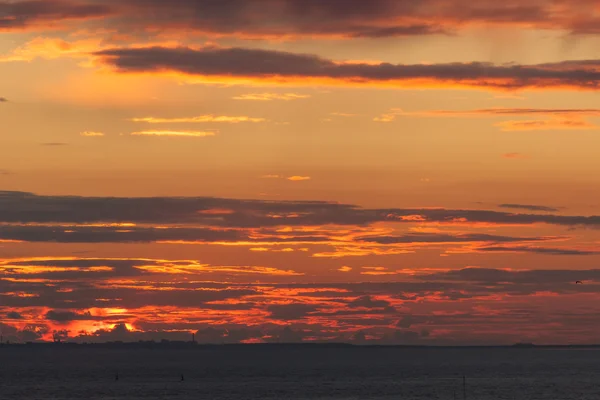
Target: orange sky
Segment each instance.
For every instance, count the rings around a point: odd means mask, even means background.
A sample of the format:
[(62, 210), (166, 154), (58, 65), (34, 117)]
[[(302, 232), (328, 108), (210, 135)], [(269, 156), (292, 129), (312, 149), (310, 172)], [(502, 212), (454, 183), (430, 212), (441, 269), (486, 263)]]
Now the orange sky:
[(411, 344), (597, 343), (600, 276), (599, 149), (600, 9), (594, 0), (479, 1), (453, 0), (403, 1), (234, 0), (218, 2), (198, 0), (46, 0), (0, 0), (0, 209), (0, 332), (11, 341), (66, 339), (77, 341), (188, 339), (193, 331), (204, 342), (332, 341)]

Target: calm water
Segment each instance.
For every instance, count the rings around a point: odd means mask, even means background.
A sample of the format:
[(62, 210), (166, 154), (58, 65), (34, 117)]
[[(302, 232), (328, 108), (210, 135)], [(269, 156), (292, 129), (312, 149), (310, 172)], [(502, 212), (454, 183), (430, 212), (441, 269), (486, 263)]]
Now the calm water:
[[(580, 349), (437, 349), (363, 348), (312, 348), (216, 347), (181, 350), (150, 349), (140, 350), (4, 348), (0, 349), (0, 397), (4, 399), (408, 399), (452, 399), (456, 390), (456, 399), (463, 399), (462, 374), (467, 375), (467, 399), (526, 399), (583, 400), (600, 398), (600, 351)], [(115, 373), (118, 369), (120, 379), (115, 382)]]

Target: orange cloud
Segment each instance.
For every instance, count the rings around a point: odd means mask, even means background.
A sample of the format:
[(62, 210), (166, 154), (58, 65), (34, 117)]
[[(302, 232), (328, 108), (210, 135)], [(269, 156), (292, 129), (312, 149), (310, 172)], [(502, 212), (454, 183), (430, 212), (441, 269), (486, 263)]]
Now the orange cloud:
[(130, 134), (133, 136), (138, 136), (161, 137), (193, 137), (198, 138), (215, 136), (217, 133), (210, 131), (184, 131), (162, 130), (155, 131), (146, 131), (134, 132)]
[(201, 123), (206, 122), (229, 123), (237, 124), (238, 123), (247, 122), (258, 123), (268, 121), (263, 118), (256, 118), (244, 116), (224, 116), (204, 115), (202, 116), (183, 118), (158, 118), (154, 117), (136, 118), (132, 119), (133, 122), (141, 122), (153, 124), (176, 123)]
[(233, 99), (238, 100), (263, 101), (283, 100), (286, 101), (302, 99), (310, 98), (310, 95), (305, 95), (293, 93), (285, 93), (281, 94), (277, 93), (256, 93), (252, 94), (245, 94), (233, 97)]
[(83, 132), (79, 135), (86, 137), (101, 137), (105, 136), (105, 134), (101, 132), (87, 131)]
[(311, 177), (305, 176), (290, 176), (292, 177), (288, 177), (287, 180), (292, 181), (306, 181), (311, 180)]
[(521, 153), (516, 152), (512, 152), (510, 153), (505, 153), (501, 156), (504, 158), (510, 159), (527, 158), (527, 156)]
[(558, 119), (554, 120), (529, 120), (521, 121), (517, 120), (505, 121), (494, 124), (502, 129), (502, 131), (524, 131), (547, 130), (584, 130), (599, 129), (600, 127), (596, 125), (583, 120), (569, 120)]
[(600, 117), (600, 109), (573, 109), (523, 108), (490, 108), (488, 109), (462, 110), (435, 110), (427, 111), (407, 112), (400, 109), (392, 109), (390, 113), (374, 119), (375, 121), (386, 122), (390, 122), (395, 120), (397, 116), (418, 117), (492, 117), (523, 116), (547, 116), (552, 118), (547, 120), (516, 120), (504, 121), (494, 124), (504, 131), (547, 130), (592, 129), (598, 129), (597, 125), (588, 122), (583, 118), (588, 117)]
[(10, 53), (0, 57), (0, 62), (32, 61), (37, 58), (49, 60), (57, 59), (63, 57), (89, 57), (89, 54), (102, 49), (102, 39), (96, 38), (86, 39), (69, 42), (59, 38), (42, 37), (38, 37), (31, 40), (25, 44), (17, 48)]

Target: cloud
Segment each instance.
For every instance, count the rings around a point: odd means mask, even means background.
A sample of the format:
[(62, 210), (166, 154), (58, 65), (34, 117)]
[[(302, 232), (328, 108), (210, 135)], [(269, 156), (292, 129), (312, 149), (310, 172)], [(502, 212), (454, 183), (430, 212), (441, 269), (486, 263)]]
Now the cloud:
[(551, 248), (524, 246), (493, 246), (489, 247), (481, 247), (476, 249), (476, 251), (485, 252), (504, 252), (527, 253), (531, 253), (553, 255), (563, 255), (577, 256), (598, 255), (600, 252), (595, 250), (583, 250), (573, 249)]
[(393, 109), (388, 113), (378, 117), (374, 118), (374, 121), (381, 122), (393, 122), (398, 116), (415, 117), (492, 117), (496, 118), (510, 116), (545, 116), (551, 118), (544, 120), (512, 120), (499, 122), (494, 125), (505, 131), (558, 130), (585, 129), (598, 129), (598, 126), (583, 119), (586, 117), (600, 117), (600, 109), (566, 109), (522, 108), (489, 108), (487, 109), (461, 110), (435, 110), (427, 111), (407, 112), (400, 109)]
[(282, 177), (281, 175), (275, 174), (269, 174), (261, 176), (261, 178), (266, 179), (278, 179)]
[(237, 100), (256, 101), (268, 101), (279, 100), (288, 101), (302, 99), (310, 98), (312, 96), (307, 95), (292, 93), (282, 93), (284, 94), (276, 93), (253, 93), (251, 94), (245, 94), (233, 97), (233, 99)]
[[(445, 271), (434, 273), (421, 275), (417, 277), (424, 281), (454, 281), (452, 282), (464, 281), (480, 283), (486, 285), (496, 283), (522, 284), (526, 285), (533, 284), (544, 285), (557, 283), (561, 285), (575, 283), (576, 280), (600, 281), (600, 270), (576, 270), (570, 269), (548, 270), (521, 270), (478, 268), (471, 267), (457, 270)], [(568, 289), (562, 285), (562, 289)]]
[(442, 234), (416, 233), (399, 236), (387, 236), (383, 235), (375, 236), (360, 236), (355, 239), (360, 241), (384, 244), (411, 243), (445, 243), (476, 242), (496, 242), (500, 243), (538, 241), (550, 240), (552, 238), (528, 237), (514, 237), (483, 234), (460, 234), (456, 235)]
[(85, 58), (89, 57), (89, 53), (96, 51), (104, 47), (101, 38), (89, 38), (72, 41), (67, 41), (61, 38), (47, 37), (43, 36), (34, 38), (22, 45), (16, 48), (9, 53), (0, 57), (0, 62), (28, 62), (39, 58), (47, 60), (54, 60), (64, 57), (81, 58)]
[(86, 137), (101, 137), (105, 136), (105, 134), (101, 132), (90, 131), (86, 131), (84, 132), (83, 132), (79, 135)]
[(42, 143), (42, 146), (56, 147), (67, 146), (68, 144), (69, 143), (59, 142), (50, 142), (46, 143)]
[(348, 306), (352, 308), (383, 308), (390, 307), (391, 304), (385, 300), (377, 300), (370, 296), (366, 295), (358, 298), (348, 303)]
[[(122, 275), (124, 269), (152, 264), (152, 260), (41, 259), (13, 260), (10, 264), (24, 264), (88, 268), (93, 265), (112, 265), (114, 269), (110, 274), (84, 278), (89, 272), (78, 271), (80, 276), (46, 278), (43, 274), (30, 276), (0, 273), (0, 316), (14, 312), (25, 318), (15, 320), (5, 319), (0, 325), (4, 338), (13, 341), (51, 339), (54, 332), (65, 340), (83, 342), (157, 340), (191, 340), (191, 332), (196, 332), (196, 340), (201, 343), (277, 342), (300, 341), (387, 344), (425, 343), (432, 344), (517, 342), (524, 331), (534, 332), (538, 341), (541, 326), (549, 332), (546, 341), (584, 342), (597, 332), (600, 291), (600, 269), (574, 270), (569, 267), (551, 270), (523, 270), (474, 268), (431, 270), (419, 270), (397, 275), (392, 282), (359, 282), (337, 283), (318, 282), (270, 283), (209, 279), (182, 274), (166, 269), (158, 279), (143, 275)], [(185, 263), (171, 260), (170, 267), (175, 268)], [(586, 281), (584, 285), (575, 285), (576, 280)], [(517, 332), (506, 327), (520, 326)], [(564, 338), (560, 332), (567, 328)]]
[[(540, 242), (563, 241), (565, 237), (528, 237), (474, 234), (413, 233), (401, 235), (391, 235), (381, 231), (358, 227), (347, 229), (339, 227), (315, 227), (303, 226), (295, 229), (289, 226), (284, 229), (258, 228), (225, 228), (217, 226), (191, 227), (170, 226), (164, 222), (158, 228), (128, 224), (93, 224), (89, 225), (65, 224), (0, 224), (0, 241), (26, 243), (144, 243), (153, 243), (174, 245), (204, 245), (246, 248), (254, 252), (279, 252), (283, 253), (302, 252), (313, 257), (356, 257), (374, 255), (411, 253), (419, 250), (434, 249), (444, 249), (448, 254), (453, 253), (478, 252), (478, 246), (491, 246), (503, 243), (527, 245)], [(158, 272), (169, 267), (173, 272), (190, 273), (206, 273), (213, 269), (207, 265), (157, 265), (148, 263), (145, 268), (148, 272)], [(278, 271), (264, 267), (246, 267), (222, 266), (214, 272), (259, 273), (275, 275), (293, 275), (293, 271)], [(222, 218), (233, 215), (223, 209), (222, 213), (200, 213), (209, 216), (205, 223), (210, 225), (213, 217), (218, 224)], [(373, 270), (362, 274), (377, 275), (397, 274), (392, 271)], [(348, 272), (353, 269), (345, 266), (340, 272)], [(459, 243), (464, 246), (456, 248)]]
[[(531, 3), (481, 1), (473, 4), (458, 0), (424, 0), (417, 2), (398, 0), (343, 1), (339, 0), (264, 0), (257, 3), (244, 0), (231, 0), (215, 2), (192, 0), (126, 0), (113, 4), (111, 9), (82, 0), (43, 1), (1, 2), (0, 13), (5, 18), (4, 25), (9, 27), (45, 25), (44, 22), (91, 18), (98, 16), (106, 16), (103, 25), (120, 33), (158, 32), (163, 33), (200, 33), (218, 37), (225, 35), (245, 38), (295, 38), (299, 37), (372, 38), (442, 34), (453, 34), (457, 30), (470, 27), (511, 27), (566, 31), (572, 33), (598, 33), (598, 19), (592, 1), (581, 0), (575, 4), (567, 0), (541, 0)], [(110, 18), (111, 11), (115, 13), (114, 18)]]
[[(455, 225), (481, 224), (518, 225), (545, 224), (570, 227), (583, 226), (600, 228), (600, 216), (512, 213), (488, 210), (429, 208), (392, 208), (372, 209), (362, 208), (356, 205), (317, 201), (277, 201), (249, 200), (203, 197), (169, 197), (139, 198), (131, 197), (113, 198), (70, 196), (41, 196), (24, 192), (0, 191), (0, 223), (11, 224), (57, 223), (68, 224), (122, 223), (145, 224), (195, 224), (210, 228), (264, 228), (279, 226), (366, 225), (382, 222), (400, 224), (425, 224), (429, 223)], [(229, 210), (227, 214), (212, 215), (205, 211), (216, 210)], [(0, 225), (0, 232), (5, 228)]]
[(215, 136), (217, 134), (213, 131), (197, 131), (163, 130), (147, 130), (149, 131), (144, 131), (134, 132), (130, 134), (133, 136), (160, 137), (175, 137), (199, 138)]
[(339, 268), (338, 271), (343, 272), (349, 272), (353, 270), (353, 268), (348, 266), (343, 266)]
[(90, 4), (84, 1), (52, 0), (26, 0), (24, 1), (0, 1), (0, 31), (6, 31), (39, 28), (46, 28), (55, 26), (62, 21), (73, 20), (84, 20), (92, 18), (98, 18), (109, 15), (112, 9), (107, 6), (99, 4)]
[(502, 204), (498, 205), (498, 207), (503, 208), (516, 209), (520, 209), (530, 211), (557, 212), (561, 210), (552, 207), (536, 205), (514, 204), (512, 203), (510, 204)]
[(158, 118), (154, 117), (136, 118), (131, 119), (134, 122), (141, 122), (153, 124), (176, 123), (201, 123), (206, 122), (229, 123), (237, 124), (238, 123), (247, 122), (258, 123), (268, 121), (263, 118), (256, 118), (244, 116), (225, 116), (205, 115), (200, 116), (185, 118)]
[(402, 113), (397, 111), (394, 111), (390, 112), (374, 118), (373, 121), (387, 123), (395, 121), (397, 116), (401, 114)]
[(7, 102), (8, 102), (8, 99), (4, 97), (0, 97), (0, 103)]
[(292, 181), (306, 181), (311, 180), (311, 177), (305, 176), (290, 176), (292, 177), (288, 177), (287, 180)]
[(316, 82), (352, 85), (384, 84), (388, 87), (427, 87), (434, 83), (437, 88), (464, 88), (513, 90), (522, 89), (560, 89), (597, 90), (600, 82), (600, 73), (597, 69), (600, 60), (583, 60), (531, 65), (499, 65), (483, 62), (411, 65), (382, 63), (338, 62), (313, 55), (259, 49), (206, 47), (196, 49), (185, 47), (170, 48), (166, 47), (149, 47), (145, 48), (119, 48), (103, 50), (95, 53), (101, 61), (122, 73), (179, 73), (190, 76), (223, 79), (231, 83), (231, 78), (243, 78), (254, 81), (291, 82), (303, 84), (312, 84)]
[(526, 158), (526, 156), (522, 153), (514, 152), (510, 152), (512, 153), (504, 153), (502, 156), (503, 158), (512, 159)]
[(6, 318), (9, 319), (16, 320), (20, 320), (24, 318), (20, 313), (13, 311), (6, 313)]
[(408, 329), (412, 327), (411, 326), (417, 322), (414, 317), (410, 316), (412, 315), (406, 315), (408, 316), (404, 316), (398, 321), (397, 326), (400, 328)]
[(494, 108), (467, 110), (436, 110), (417, 112), (406, 112), (398, 109), (395, 111), (402, 115), (409, 116), (417, 116), (430, 117), (434, 116), (441, 117), (490, 117), (513, 116), (529, 116), (533, 115), (550, 116), (558, 117), (559, 116), (581, 117), (585, 116), (600, 117), (600, 109), (578, 109), (556, 108), (499, 108)]
[[(387, 0), (374, 0), (367, 4), (342, 2), (338, 0), (329, 1), (325, 3), (313, 0), (264, 0), (260, 4), (239, 0), (229, 0), (225, 2), (200, 2), (192, 0), (177, 0), (166, 3), (154, 0), (129, 0), (120, 3), (122, 16), (127, 16), (126, 20), (115, 21), (113, 26), (124, 31), (148, 31), (149, 26), (165, 31), (188, 31), (217, 35), (229, 35), (248, 38), (300, 37), (331, 36), (338, 37), (369, 38), (438, 34), (443, 30), (439, 25), (420, 18), (417, 22), (411, 22), (406, 13), (415, 8)], [(263, 13), (266, 8), (270, 13)]]
[(502, 131), (523, 131), (546, 130), (581, 130), (600, 129), (600, 127), (594, 124), (581, 120), (527, 120), (521, 121), (505, 121), (494, 124), (502, 129)]
[(96, 317), (92, 316), (89, 312), (82, 314), (77, 313), (70, 311), (62, 311), (50, 310), (45, 314), (45, 318), (50, 321), (61, 323), (66, 323), (74, 321), (87, 320), (101, 320), (105, 318), (100, 317)]
[(295, 320), (300, 319), (306, 317), (310, 313), (319, 309), (315, 305), (307, 304), (297, 303), (295, 304), (290, 304), (272, 305), (266, 308), (271, 314), (271, 318), (275, 319), (284, 320)]
[(67, 22), (77, 23), (76, 28), (92, 30), (98, 26), (93, 19), (102, 18), (102, 25), (110, 34), (119, 35), (192, 35), (203, 34), (211, 37), (232, 36), (244, 39), (328, 38), (374, 39), (392, 37), (435, 35), (451, 35), (462, 29), (473, 27), (502, 27), (565, 31), (574, 34), (599, 33), (598, 17), (592, 1), (581, 0), (575, 4), (568, 0), (541, 0), (531, 3), (480, 1), (476, 3), (466, 3), (461, 0), (422, 0), (418, 2), (401, 0), (344, 1), (340, 0), (264, 0), (257, 3), (244, 0), (210, 1), (186, 0), (124, 0), (117, 3), (100, 0), (93, 2), (86, 0), (37, 0), (5, 1), (0, 2), (0, 30), (43, 29), (64, 28)]

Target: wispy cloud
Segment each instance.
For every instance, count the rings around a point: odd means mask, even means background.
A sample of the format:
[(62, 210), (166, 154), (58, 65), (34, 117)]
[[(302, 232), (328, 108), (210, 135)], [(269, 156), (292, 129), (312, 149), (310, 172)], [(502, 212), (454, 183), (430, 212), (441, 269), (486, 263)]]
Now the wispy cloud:
[(539, 116), (548, 117), (551, 119), (537, 120), (514, 120), (498, 122), (494, 125), (499, 127), (504, 131), (550, 130), (593, 129), (598, 129), (598, 126), (587, 121), (585, 117), (600, 117), (600, 109), (562, 109), (540, 108), (490, 108), (486, 109), (462, 110), (440, 110), (418, 111), (408, 112), (401, 109), (392, 109), (387, 113), (373, 119), (379, 122), (393, 122), (398, 116), (411, 117), (423, 117), (427, 118), (436, 117), (458, 117), (462, 118), (467, 117), (499, 118), (513, 116)]
[(557, 119), (555, 120), (513, 120), (496, 123), (495, 126), (500, 127), (502, 131), (526, 131), (549, 130), (587, 130), (600, 129), (600, 127), (584, 120), (575, 120)]
[(207, 122), (224, 123), (232, 123), (234, 124), (246, 122), (258, 123), (268, 121), (264, 118), (256, 118), (245, 116), (225, 116), (205, 115), (200, 116), (179, 118), (159, 118), (155, 117), (133, 118), (132, 122), (141, 122), (153, 124), (176, 123), (203, 123)]
[(86, 137), (101, 137), (105, 136), (105, 134), (101, 132), (90, 131), (86, 131), (84, 132), (83, 132), (79, 135)]
[(300, 94), (292, 93), (255, 93), (253, 94), (245, 94), (233, 97), (233, 99), (237, 100), (258, 101), (268, 101), (279, 100), (288, 101), (302, 99), (306, 99), (312, 97), (309, 95)]
[(349, 113), (337, 112), (333, 112), (329, 114), (333, 116), (344, 117), (354, 117), (358, 115), (358, 114)]
[(398, 109), (392, 110), (399, 114), (407, 116), (418, 116), (429, 117), (433, 116), (444, 117), (478, 117), (501, 116), (529, 116), (533, 115), (552, 116), (589, 116), (600, 117), (600, 109), (579, 109), (557, 108), (499, 108), (494, 108), (467, 110), (437, 110), (409, 112)]
[(288, 177), (287, 180), (292, 181), (306, 181), (311, 180), (311, 177), (305, 176), (290, 176), (292, 177)]
[(144, 131), (134, 132), (130, 134), (133, 136), (137, 136), (160, 137), (194, 137), (196, 138), (216, 136), (216, 133), (212, 131), (185, 131), (163, 130), (153, 130), (149, 131)]
[(502, 154), (502, 157), (505, 158), (510, 159), (514, 159), (527, 158), (527, 156), (525, 154), (516, 152), (512, 152), (510, 153), (506, 153)]
[(67, 146), (68, 144), (69, 143), (61, 142), (49, 142), (45, 143), (42, 143), (42, 146), (55, 147)]
[(557, 212), (559, 211), (559, 209), (552, 207), (537, 205), (520, 204), (508, 203), (504, 203), (506, 204), (502, 204), (498, 205), (498, 207), (503, 208), (515, 209), (519, 209), (531, 211)]

